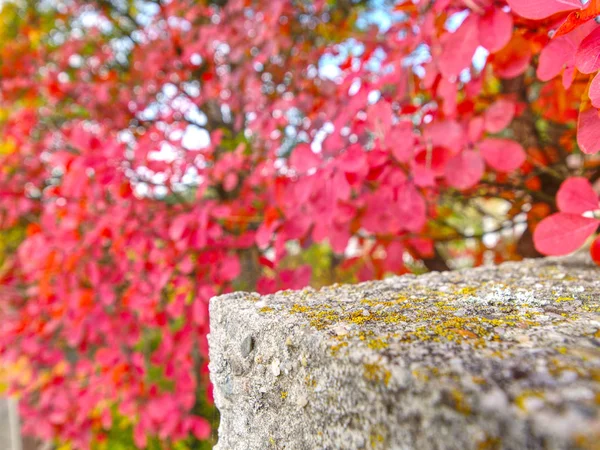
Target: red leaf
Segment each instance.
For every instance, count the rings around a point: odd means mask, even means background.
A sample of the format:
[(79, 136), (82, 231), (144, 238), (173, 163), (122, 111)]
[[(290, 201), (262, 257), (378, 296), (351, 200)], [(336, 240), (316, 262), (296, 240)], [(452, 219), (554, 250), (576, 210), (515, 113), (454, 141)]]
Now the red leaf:
[(493, 53), (503, 48), (511, 39), (513, 28), (513, 20), (510, 15), (498, 8), (493, 8), (486, 15), (480, 18), (479, 25), (479, 36), (480, 44), (488, 50)]
[(488, 132), (493, 133), (497, 133), (501, 131), (511, 123), (516, 111), (515, 103), (506, 99), (500, 99), (490, 106), (485, 113), (485, 127)]
[(588, 179), (581, 177), (571, 177), (562, 183), (556, 197), (557, 205), (559, 210), (566, 213), (581, 214), (587, 211), (595, 210), (599, 208), (598, 194), (597, 195)]
[(600, 151), (600, 115), (598, 109), (589, 106), (587, 109), (580, 111), (578, 123), (577, 140), (579, 146), (582, 151), (587, 154), (592, 154)]
[(557, 13), (581, 8), (581, 3), (577, 0), (506, 0), (513, 12), (525, 18), (537, 20), (549, 17)]
[(560, 212), (552, 215), (542, 220), (536, 228), (534, 234), (534, 244), (536, 249), (542, 254), (555, 256), (568, 254), (579, 249), (594, 232), (600, 223), (600, 220), (584, 217), (580, 215)]
[(467, 150), (455, 156), (447, 163), (445, 173), (445, 179), (449, 185), (458, 189), (464, 190), (472, 187), (478, 183), (483, 175), (484, 171), (484, 164), (479, 153), (472, 150)]
[(592, 258), (592, 259), (596, 264), (600, 266), (600, 236), (599, 236), (594, 239), (594, 240), (591, 246), (590, 247), (590, 254)]
[(448, 160), (452, 156), (451, 151), (444, 147), (431, 147), (427, 149), (422, 149), (416, 154), (412, 167), (420, 166), (421, 169), (426, 169), (432, 172), (432, 176), (443, 176), (445, 166)]
[(480, 150), (485, 161), (490, 167), (500, 172), (510, 172), (515, 170), (521, 166), (526, 160), (526, 156), (525, 152), (520, 144), (514, 141), (506, 139), (494, 139), (490, 138), (483, 141), (480, 145)]
[(299, 144), (293, 151), (291, 155), (289, 160), (290, 166), (300, 173), (304, 173), (311, 169), (316, 167), (320, 164), (321, 160), (318, 155), (313, 152), (308, 144)]
[(598, 71), (600, 68), (600, 27), (598, 27), (585, 38), (581, 43), (575, 56), (576, 66), (579, 71), (586, 74), (592, 73)]

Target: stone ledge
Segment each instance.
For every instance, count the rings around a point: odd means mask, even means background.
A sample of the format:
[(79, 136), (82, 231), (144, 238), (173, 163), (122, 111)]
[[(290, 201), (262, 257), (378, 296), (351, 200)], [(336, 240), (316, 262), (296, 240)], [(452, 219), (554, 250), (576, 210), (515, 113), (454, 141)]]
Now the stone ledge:
[(316, 449), (599, 449), (600, 433), (600, 272), (584, 255), (560, 259), (532, 260), (487, 268), (413, 276), (409, 275), (355, 285), (334, 286), (319, 290), (285, 291), (262, 297), (256, 294), (236, 293), (211, 299), (210, 368), (216, 404), (221, 413), (218, 450)]

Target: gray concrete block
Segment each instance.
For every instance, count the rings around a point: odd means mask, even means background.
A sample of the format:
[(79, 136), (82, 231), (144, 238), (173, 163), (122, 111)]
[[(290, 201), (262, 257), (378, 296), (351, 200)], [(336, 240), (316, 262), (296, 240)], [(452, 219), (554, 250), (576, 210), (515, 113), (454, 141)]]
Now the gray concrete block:
[(533, 260), (488, 268), (392, 278), (388, 280), (314, 290), (286, 291), (264, 297), (243, 292), (213, 298), (210, 305), (210, 375), (215, 387), (215, 402), (221, 413), (217, 450), (310, 449), (600, 449), (600, 271), (584, 255), (561, 259)]

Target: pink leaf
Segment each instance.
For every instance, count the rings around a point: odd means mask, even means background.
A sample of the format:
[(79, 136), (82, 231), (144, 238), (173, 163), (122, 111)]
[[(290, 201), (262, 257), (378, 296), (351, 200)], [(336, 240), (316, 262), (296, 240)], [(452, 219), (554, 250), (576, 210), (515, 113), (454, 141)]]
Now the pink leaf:
[(562, 81), (563, 87), (568, 90), (571, 86), (573, 82), (576, 70), (574, 66), (569, 66), (563, 72)]
[(589, 218), (576, 214), (563, 213), (561, 212), (552, 215), (541, 221), (535, 230), (534, 235), (534, 244), (536, 249), (542, 254), (555, 256), (568, 254), (579, 249), (594, 232), (600, 223), (600, 220)]
[(337, 167), (347, 173), (357, 173), (367, 170), (367, 161), (366, 154), (363, 148), (358, 145), (354, 145), (349, 148), (337, 158)]
[(180, 240), (186, 230), (190, 217), (186, 214), (184, 215), (180, 215), (175, 218), (169, 228), (169, 237), (174, 241)]
[(223, 181), (223, 187), (225, 191), (230, 192), (234, 190), (238, 183), (238, 177), (236, 173), (229, 172), (225, 177)]
[(199, 299), (195, 299), (191, 306), (191, 314), (190, 318), (195, 325), (201, 326), (207, 323), (208, 317), (208, 302), (202, 301)]
[(591, 184), (586, 178), (580, 177), (571, 177), (562, 183), (556, 197), (557, 205), (559, 210), (566, 213), (581, 214), (585, 212), (598, 209), (599, 205), (598, 197)]
[(589, 34), (581, 43), (575, 57), (576, 66), (579, 71), (586, 74), (592, 73), (598, 71), (600, 68), (600, 27), (597, 27), (594, 31)]
[(331, 180), (331, 186), (334, 192), (337, 199), (346, 200), (350, 198), (352, 191), (351, 187), (348, 182), (343, 172), (337, 171), (333, 176)]
[(147, 444), (147, 437), (145, 432), (141, 423), (139, 423), (135, 425), (133, 434), (136, 447), (141, 448), (141, 449), (146, 448)]
[(392, 126), (393, 112), (391, 105), (387, 102), (379, 102), (369, 108), (368, 115), (368, 120), (371, 127), (371, 131), (377, 135), (386, 136), (389, 132)]
[(510, 15), (498, 8), (492, 8), (491, 11), (484, 16), (480, 18), (479, 25), (479, 36), (480, 44), (488, 50), (493, 53), (503, 48), (510, 40), (512, 36), (513, 26), (513, 20)]
[(490, 106), (485, 113), (485, 127), (488, 132), (493, 133), (497, 133), (501, 131), (511, 123), (516, 111), (516, 106), (514, 102), (507, 99), (500, 99)]
[(198, 417), (194, 417), (190, 419), (191, 425), (190, 427), (192, 432), (196, 438), (202, 440), (207, 439), (210, 435), (211, 430), (208, 422), (204, 418)]
[(568, 36), (562, 36), (549, 42), (542, 50), (540, 54), (538, 67), (536, 73), (538, 78), (542, 81), (547, 81), (560, 74), (563, 69), (570, 65), (574, 65), (574, 56), (578, 45)]
[(348, 242), (351, 236), (349, 231), (347, 229), (333, 226), (329, 230), (329, 242), (333, 251), (339, 254), (343, 254), (346, 249), (348, 245)]
[(484, 117), (476, 116), (469, 122), (468, 129), (468, 137), (471, 142), (475, 142), (479, 140), (482, 136), (484, 131), (485, 125), (485, 121)]
[(448, 117), (453, 117), (456, 111), (458, 87), (457, 83), (452, 82), (443, 77), (438, 86), (437, 93), (439, 97), (443, 100), (443, 110), (444, 114)]
[(564, 68), (563, 79), (563, 84), (567, 90), (570, 86), (574, 75), (575, 57), (578, 48), (583, 39), (591, 33), (597, 26), (593, 20), (578, 27), (574, 30), (562, 36), (556, 37), (549, 42), (541, 51), (537, 71), (538, 78), (543, 81), (547, 81), (558, 75)]
[(292, 152), (289, 162), (290, 162), (290, 166), (300, 173), (304, 173), (311, 169), (316, 167), (320, 164), (321, 160), (318, 155), (313, 152), (308, 144), (303, 143), (298, 145)]
[(426, 203), (421, 194), (413, 184), (406, 181), (399, 189), (398, 194), (399, 217), (403, 227), (406, 231), (416, 232), (420, 231), (426, 223)]
[(310, 282), (312, 274), (312, 267), (309, 265), (302, 265), (295, 269), (282, 270), (279, 274), (279, 278), (280, 288), (285, 289), (300, 289), (308, 285)]
[(442, 44), (443, 50), (439, 60), (439, 69), (443, 76), (447, 78), (458, 76), (462, 70), (470, 66), (475, 52), (479, 44), (479, 39), (478, 16), (472, 13), (454, 33), (447, 33), (442, 38)]
[(537, 20), (546, 18), (560, 12), (576, 9), (581, 9), (581, 3), (577, 0), (506, 0), (513, 12), (525, 18)]
[(256, 243), (259, 249), (266, 249), (269, 245), (274, 234), (275, 229), (280, 225), (281, 221), (276, 220), (268, 224), (264, 222), (259, 225), (255, 238)]
[(590, 85), (589, 90), (589, 97), (592, 103), (593, 107), (600, 109), (600, 73), (598, 73), (593, 79)]
[(403, 254), (405, 249), (403, 243), (398, 241), (393, 241), (387, 246), (386, 251), (386, 257), (383, 262), (383, 266), (386, 271), (393, 272), (397, 272), (401, 270), (404, 266)]
[(407, 121), (406, 122), (402, 122), (395, 126), (385, 139), (386, 146), (390, 148), (393, 155), (399, 162), (407, 162), (412, 155), (414, 147), (414, 136), (411, 123)]
[(238, 277), (241, 272), (241, 265), (239, 259), (236, 255), (228, 255), (223, 258), (221, 262), (220, 271), (220, 275), (221, 279), (227, 281), (231, 281)]
[(600, 118), (599, 111), (595, 108), (592, 107), (580, 112), (578, 122), (577, 141), (580, 148), (585, 154), (592, 154), (600, 151)]
[(434, 2), (433, 7), (436, 12), (441, 12), (445, 10), (451, 2), (453, 0), (438, 0)]
[(463, 147), (465, 143), (465, 133), (462, 126), (454, 120), (446, 120), (444, 121), (436, 121), (432, 123), (424, 130), (423, 137), (424, 143), (429, 144), (434, 147), (445, 147), (451, 150), (453, 154), (458, 153)]
[(506, 139), (499, 139), (491, 138), (483, 141), (479, 146), (482, 155), (486, 163), (492, 168), (499, 172), (510, 172), (515, 170), (521, 166), (526, 160), (526, 156), (525, 152), (520, 144), (514, 141)]
[(467, 150), (455, 156), (446, 164), (445, 173), (445, 179), (449, 185), (458, 189), (464, 190), (472, 187), (478, 183), (483, 175), (485, 167), (480, 155), (477, 151)]

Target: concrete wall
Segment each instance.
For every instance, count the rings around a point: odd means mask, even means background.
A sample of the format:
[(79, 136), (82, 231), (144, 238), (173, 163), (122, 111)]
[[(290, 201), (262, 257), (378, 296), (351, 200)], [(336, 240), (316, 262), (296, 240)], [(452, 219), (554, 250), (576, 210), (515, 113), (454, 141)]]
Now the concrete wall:
[(564, 259), (534, 260), (488, 268), (400, 277), (352, 286), (335, 286), (319, 290), (288, 291), (262, 297), (255, 294), (237, 293), (211, 299), (210, 370), (221, 419), (217, 450), (312, 449), (516, 449), (600, 449), (600, 270), (583, 255)]

